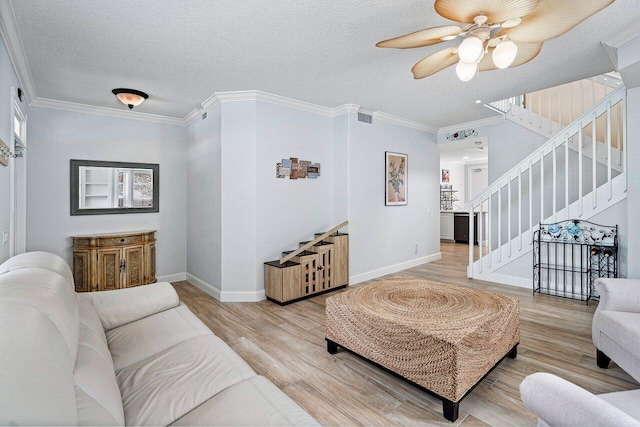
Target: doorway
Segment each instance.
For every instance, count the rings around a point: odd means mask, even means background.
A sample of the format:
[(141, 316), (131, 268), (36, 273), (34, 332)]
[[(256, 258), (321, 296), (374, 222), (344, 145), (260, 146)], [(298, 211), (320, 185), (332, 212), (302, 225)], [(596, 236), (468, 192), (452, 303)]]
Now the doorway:
[(465, 198), (465, 202), (471, 201), (478, 195), (488, 187), (488, 163), (482, 163), (480, 164), (466, 164), (465, 167), (466, 185)]

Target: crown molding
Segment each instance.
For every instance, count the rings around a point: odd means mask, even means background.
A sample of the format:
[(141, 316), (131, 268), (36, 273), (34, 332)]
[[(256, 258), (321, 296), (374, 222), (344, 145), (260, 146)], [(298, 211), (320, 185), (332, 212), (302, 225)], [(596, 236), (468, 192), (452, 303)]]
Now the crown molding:
[(128, 119), (164, 124), (184, 126), (186, 120), (179, 118), (151, 114), (104, 107), (94, 106), (85, 104), (42, 98), (37, 98), (29, 105), (31, 106), (44, 108), (99, 115)]
[(217, 105), (222, 102), (231, 102), (252, 101), (256, 101), (258, 97), (258, 90), (246, 90), (242, 91), (238, 91), (216, 92), (205, 101), (202, 105), (205, 110), (213, 108)]
[(201, 109), (197, 109), (193, 111), (198, 112), (201, 114), (210, 110), (214, 108), (219, 105), (220, 105), (220, 99), (217, 95), (217, 93), (213, 93), (212, 95), (208, 97), (205, 101), (201, 103)]
[(334, 117), (332, 108), (327, 107), (303, 101), (285, 97), (261, 91), (256, 91), (257, 100), (260, 101), (282, 106), (300, 110), (309, 112), (329, 117)]
[[(217, 92), (213, 94), (201, 104), (202, 109), (195, 109), (183, 119), (184, 124), (188, 125), (194, 122), (198, 116), (214, 108), (222, 103), (229, 102), (254, 101), (259, 101), (294, 109), (305, 111), (333, 118), (346, 113), (357, 113), (361, 109), (360, 105), (350, 103), (331, 108), (257, 90), (247, 90), (245, 91), (239, 91)], [(376, 112), (372, 114), (376, 119), (402, 126), (433, 133), (437, 133), (438, 129), (422, 123), (406, 119), (381, 112)]]
[(204, 114), (204, 111), (201, 109), (195, 109), (189, 113), (183, 120), (184, 126), (188, 126), (194, 122)]
[(360, 111), (360, 105), (354, 104), (344, 104), (337, 107), (332, 110), (332, 117), (336, 117), (343, 114), (350, 113), (356, 113)]
[(606, 40), (600, 43), (610, 46), (614, 48), (618, 48), (636, 37), (640, 36), (640, 27), (636, 21), (631, 24), (621, 29), (618, 29), (614, 35)]
[(402, 126), (415, 129), (432, 133), (437, 133), (438, 129), (423, 123), (403, 118), (386, 113), (378, 111), (371, 114), (375, 119)]
[(26, 56), (13, 11), (10, 1), (0, 1), (0, 35), (6, 47), (13, 68), (16, 73), (19, 84), (25, 95), (27, 103), (29, 104), (36, 99), (35, 87)]
[(458, 124), (441, 128), (437, 130), (437, 133), (440, 134), (448, 133), (457, 131), (471, 127), (478, 127), (491, 125), (496, 124), (503, 122), (506, 118), (502, 115), (494, 116), (487, 118)]

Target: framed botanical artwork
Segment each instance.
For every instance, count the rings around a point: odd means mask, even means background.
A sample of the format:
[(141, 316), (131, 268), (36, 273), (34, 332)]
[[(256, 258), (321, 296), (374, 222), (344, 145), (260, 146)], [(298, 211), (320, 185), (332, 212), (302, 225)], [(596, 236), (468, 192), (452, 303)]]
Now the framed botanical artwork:
[(385, 206), (398, 206), (407, 205), (408, 193), (408, 158), (407, 154), (391, 152), (385, 152)]
[(441, 182), (445, 183), (449, 183), (450, 181), (450, 171), (447, 169), (442, 169), (441, 174)]

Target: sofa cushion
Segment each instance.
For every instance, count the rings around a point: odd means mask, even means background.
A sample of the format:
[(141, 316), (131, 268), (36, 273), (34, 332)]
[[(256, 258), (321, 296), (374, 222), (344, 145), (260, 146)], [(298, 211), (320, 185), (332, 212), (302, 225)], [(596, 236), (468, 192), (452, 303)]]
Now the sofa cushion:
[(634, 355), (640, 355), (640, 313), (623, 312), (607, 310), (599, 311), (597, 326), (601, 333), (605, 334), (613, 341), (617, 343), (628, 352)]
[(598, 397), (621, 410), (638, 421), (640, 421), (640, 390), (630, 390), (626, 391), (616, 392), (597, 395)]
[(265, 378), (260, 376), (256, 376), (241, 382), (224, 390), (172, 424), (176, 426), (206, 426), (262, 426), (266, 425), (279, 426), (317, 426), (317, 422), (279, 389)]
[(80, 331), (78, 351), (74, 373), (74, 378), (78, 411), (78, 422), (82, 425), (124, 425), (124, 415), (121, 397), (115, 375), (113, 364), (101, 323), (92, 307), (87, 301), (79, 300), (80, 318)]
[(172, 285), (166, 281), (142, 286), (108, 291), (80, 293), (77, 298), (88, 300), (92, 305), (102, 324), (103, 328), (107, 331), (175, 307), (179, 305), (179, 298)]
[(54, 254), (46, 252), (34, 251), (36, 252), (28, 252), (17, 255), (4, 262), (0, 267), (0, 275), (14, 270), (26, 268), (42, 268), (56, 273), (62, 276), (72, 289), (74, 288), (74, 279), (71, 270), (66, 262), (60, 257)]
[(72, 366), (74, 365), (78, 347), (79, 327), (79, 314), (75, 291), (61, 275), (53, 273), (49, 270), (40, 268), (25, 268), (9, 271), (0, 276), (0, 300), (32, 307), (39, 311), (52, 321), (64, 339), (71, 359)]
[(250, 377), (255, 376), (255, 372), (226, 344), (212, 333), (195, 337), (180, 343), (160, 353), (122, 369), (116, 374), (121, 393), (127, 425), (168, 425), (223, 390)]
[(2, 370), (0, 377), (0, 425), (73, 425), (77, 423), (75, 394), (73, 380), (73, 371), (74, 363), (68, 352), (67, 343), (57, 327), (48, 316), (41, 311), (25, 304), (0, 301), (0, 366)]
[(117, 371), (161, 352), (181, 342), (199, 335), (211, 335), (212, 333), (187, 307), (182, 304), (175, 308), (161, 312), (132, 323), (107, 331), (106, 334), (115, 369)]

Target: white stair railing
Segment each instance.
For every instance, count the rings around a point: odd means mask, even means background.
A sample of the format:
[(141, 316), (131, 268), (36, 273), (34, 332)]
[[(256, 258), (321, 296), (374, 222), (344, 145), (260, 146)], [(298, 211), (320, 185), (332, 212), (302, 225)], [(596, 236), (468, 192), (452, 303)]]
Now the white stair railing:
[(488, 108), (504, 114), (506, 118), (520, 123), (542, 135), (549, 137), (554, 135), (596, 104), (602, 99), (622, 85), (622, 82), (614, 72), (603, 75), (581, 80), (494, 102), (484, 105)]
[[(586, 219), (620, 199), (620, 192), (626, 196), (626, 113), (625, 108), (626, 88), (619, 87), (583, 113), (561, 131), (501, 177), (468, 204), (469, 218), (469, 236), (474, 236), (474, 213), (477, 217), (478, 255), (474, 257), (474, 245), (469, 245), (469, 260), (468, 277), (474, 277), (484, 271), (494, 271), (516, 255), (526, 253), (531, 243), (534, 229), (540, 222), (559, 221), (575, 217)], [(604, 145), (606, 160), (603, 165), (596, 155), (588, 156), (588, 152), (597, 153), (597, 144)], [(603, 144), (598, 142), (598, 134), (603, 134)], [(614, 179), (617, 183), (623, 182), (622, 187), (613, 186)]]

